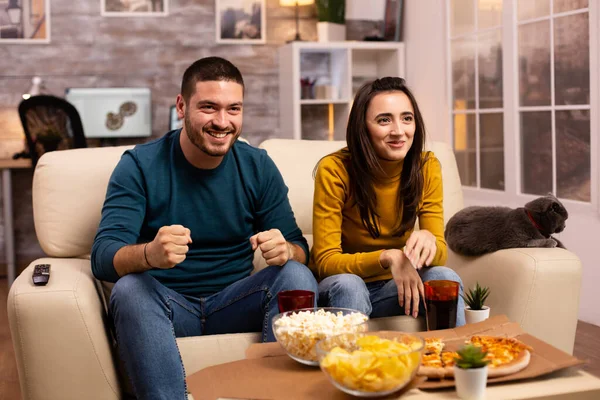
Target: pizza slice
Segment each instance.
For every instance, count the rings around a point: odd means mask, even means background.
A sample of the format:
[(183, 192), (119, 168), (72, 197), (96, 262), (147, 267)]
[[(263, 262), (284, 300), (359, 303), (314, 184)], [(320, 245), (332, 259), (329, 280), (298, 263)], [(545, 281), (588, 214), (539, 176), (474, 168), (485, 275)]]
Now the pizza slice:
[(470, 338), (469, 342), (477, 346), (481, 346), (483, 350), (487, 352), (486, 359), (490, 361), (488, 371), (488, 377), (495, 377), (509, 375), (517, 372), (525, 368), (529, 364), (531, 356), (530, 352), (534, 350), (531, 347), (514, 338), (510, 338), (486, 336), (474, 336)]
[(441, 354), (435, 353), (428, 354), (424, 354), (422, 357), (422, 361), (418, 371), (418, 375), (422, 375), (431, 378), (441, 379), (447, 376), (447, 372), (443, 365)]
[(449, 352), (443, 352), (441, 355), (443, 365), (447, 368), (449, 367), (450, 368), (454, 367), (455, 363), (455, 358), (459, 357), (457, 352), (453, 352), (447, 351)]
[(440, 338), (426, 338), (425, 341), (425, 354), (441, 354), (445, 345), (442, 339)]
[[(527, 367), (530, 361), (532, 348), (516, 339), (511, 338), (484, 336), (473, 336), (464, 342), (469, 343), (482, 347), (482, 350), (487, 352), (486, 358), (490, 361), (488, 369), (488, 376), (490, 378), (508, 375), (515, 373)], [(431, 338), (433, 339), (426, 339), (426, 349), (425, 353), (422, 357), (422, 362), (418, 372), (419, 375), (423, 375), (429, 378), (440, 379), (448, 377), (453, 377), (454, 371), (455, 360), (458, 356), (458, 352), (444, 351), (445, 343), (440, 339)]]

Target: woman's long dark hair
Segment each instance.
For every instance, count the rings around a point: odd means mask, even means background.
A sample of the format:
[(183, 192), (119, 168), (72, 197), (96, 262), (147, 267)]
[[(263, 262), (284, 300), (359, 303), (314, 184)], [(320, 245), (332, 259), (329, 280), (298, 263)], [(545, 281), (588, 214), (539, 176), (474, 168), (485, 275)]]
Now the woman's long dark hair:
[(353, 194), (357, 204), (363, 224), (373, 238), (378, 238), (380, 233), (378, 216), (375, 211), (377, 203), (373, 182), (379, 179), (383, 175), (383, 170), (370, 139), (366, 118), (368, 106), (375, 95), (384, 92), (400, 91), (407, 95), (413, 105), (416, 129), (414, 135), (412, 145), (404, 159), (396, 207), (402, 218), (396, 225), (393, 234), (400, 237), (407, 231), (414, 227), (417, 216), (417, 209), (422, 197), (424, 181), (422, 170), (424, 161), (421, 156), (425, 141), (425, 129), (424, 122), (415, 98), (406, 85), (404, 79), (396, 77), (385, 77), (363, 85), (357, 92), (350, 112), (346, 135), (349, 155), (348, 168), (351, 194)]

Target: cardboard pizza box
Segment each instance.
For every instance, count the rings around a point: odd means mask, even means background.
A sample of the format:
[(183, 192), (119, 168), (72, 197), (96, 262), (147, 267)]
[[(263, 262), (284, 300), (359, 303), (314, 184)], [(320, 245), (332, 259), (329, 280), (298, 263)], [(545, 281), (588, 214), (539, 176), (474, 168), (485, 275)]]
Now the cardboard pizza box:
[[(246, 360), (242, 360), (209, 367), (195, 373), (187, 378), (188, 386), (195, 400), (225, 398), (248, 399), (277, 399), (281, 398), (306, 399), (348, 399), (352, 398), (334, 387), (322, 371), (317, 367), (304, 366), (289, 358), (278, 343), (252, 344), (246, 351)], [(530, 364), (524, 370), (508, 376), (489, 379), (490, 384), (538, 377), (562, 369), (583, 364), (584, 362), (524, 332), (516, 323), (510, 322), (506, 316), (496, 316), (482, 322), (448, 330), (414, 333), (423, 337), (439, 337), (446, 340), (450, 348), (457, 347), (467, 338), (473, 335), (483, 335), (515, 337), (533, 348)], [(454, 383), (453, 379), (425, 381), (421, 378), (412, 381), (410, 387), (416, 386), (420, 389), (434, 389), (452, 387)], [(398, 398), (403, 392), (397, 392), (389, 398)]]

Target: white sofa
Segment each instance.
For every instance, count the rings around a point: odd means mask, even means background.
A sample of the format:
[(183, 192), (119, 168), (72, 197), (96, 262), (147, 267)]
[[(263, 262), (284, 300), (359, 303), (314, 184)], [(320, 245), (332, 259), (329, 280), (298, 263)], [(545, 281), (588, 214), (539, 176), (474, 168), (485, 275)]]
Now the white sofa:
[[(61, 151), (46, 153), (38, 162), (33, 181), (33, 202), (35, 226), (38, 239), (48, 257), (34, 261), (16, 280), (10, 290), (8, 301), (9, 322), (16, 356), (23, 399), (123, 399), (126, 384), (120, 369), (113, 341), (107, 328), (106, 295), (111, 287), (99, 283), (92, 275), (88, 256), (97, 227), (109, 177), (120, 156), (128, 147), (106, 147)], [(458, 272), (467, 288), (473, 286), (476, 281), (491, 288), (491, 294), (488, 301), (492, 314), (505, 314), (532, 334), (567, 352), (572, 352), (577, 319), (581, 274), (581, 263), (577, 256), (563, 249), (511, 249), (476, 258), (466, 258), (450, 253), (448, 265)], [(308, 141), (272, 139), (262, 143), (281, 171), (290, 190), (289, 196), (297, 221), (311, 244), (312, 238), (313, 169), (321, 157), (344, 146), (344, 142)], [(243, 358), (245, 349), (260, 337), (255, 333), (182, 338), (178, 340), (187, 375), (207, 366)], [(442, 143), (431, 143), (429, 147), (441, 161), (443, 173), (445, 221), (462, 207), (462, 192), (454, 155), (450, 147)], [(402, 316), (374, 320), (373, 329), (424, 330), (423, 320)], [(35, 287), (31, 280), (33, 265), (39, 263), (51, 263), (51, 279), (46, 287)], [(256, 268), (260, 268), (260, 257), (255, 257)]]

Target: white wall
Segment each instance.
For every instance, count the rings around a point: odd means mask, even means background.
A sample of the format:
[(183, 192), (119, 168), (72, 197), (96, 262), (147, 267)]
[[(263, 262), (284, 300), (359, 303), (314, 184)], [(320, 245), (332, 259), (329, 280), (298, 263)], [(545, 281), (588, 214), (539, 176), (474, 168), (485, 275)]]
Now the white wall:
[(345, 18), (352, 20), (371, 20), (378, 21), (383, 20), (385, 9), (385, 0), (346, 0)]
[[(449, 117), (450, 107), (447, 91), (446, 29), (445, 8), (440, 6), (432, 6), (430, 1), (404, 1), (404, 34), (406, 50), (406, 78), (418, 101), (426, 123), (429, 139), (451, 143), (450, 121)], [(581, 258), (583, 266), (583, 276), (581, 290), (579, 319), (600, 326), (600, 258), (598, 251), (600, 228), (600, 217), (597, 212), (584, 213), (571, 210), (566, 229), (559, 237), (566, 247)], [(500, 205), (499, 203), (478, 201), (465, 192), (465, 205)], [(514, 198), (509, 204), (502, 200), (503, 205), (514, 207), (524, 206)], [(564, 296), (571, 296), (572, 293), (557, 293), (557, 303)], [(598, 133), (592, 131), (592, 136)]]
[(429, 140), (450, 142), (449, 112), (446, 91), (446, 37), (444, 8), (439, 5), (433, 6), (430, 1), (404, 1), (403, 31), (406, 53), (406, 81), (418, 101), (420, 110), (423, 115)]

